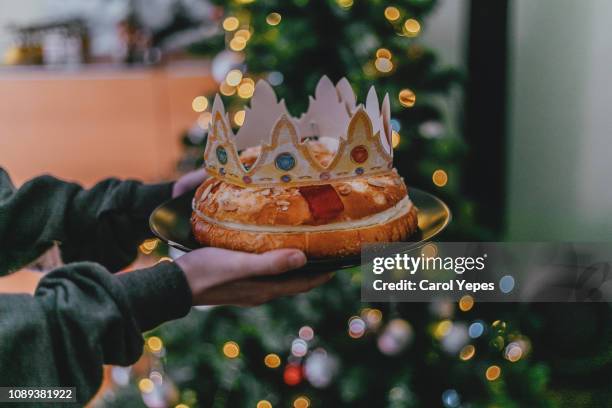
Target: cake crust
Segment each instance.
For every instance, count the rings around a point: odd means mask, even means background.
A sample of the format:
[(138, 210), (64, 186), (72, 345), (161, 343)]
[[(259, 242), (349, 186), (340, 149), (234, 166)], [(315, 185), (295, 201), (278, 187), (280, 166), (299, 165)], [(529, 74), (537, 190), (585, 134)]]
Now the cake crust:
[(244, 231), (227, 228), (218, 224), (209, 223), (194, 213), (191, 219), (194, 235), (199, 242), (206, 246), (213, 246), (242, 251), (259, 253), (282, 248), (294, 248), (302, 250), (310, 258), (340, 257), (359, 254), (363, 243), (404, 241), (418, 230), (417, 209), (413, 205), (406, 214), (382, 224), (373, 225), (361, 228), (330, 231), (287, 233), (273, 233)]

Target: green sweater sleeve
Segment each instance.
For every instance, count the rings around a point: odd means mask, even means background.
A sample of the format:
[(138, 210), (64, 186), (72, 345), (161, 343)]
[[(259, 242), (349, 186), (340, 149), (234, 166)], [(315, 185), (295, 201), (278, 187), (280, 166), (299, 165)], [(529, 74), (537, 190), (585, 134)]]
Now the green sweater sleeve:
[(18, 190), (14, 188), (7, 174), (0, 167), (0, 276), (35, 259), (55, 242), (60, 244), (65, 263), (81, 260), (99, 262), (112, 271), (116, 271), (131, 262), (136, 254), (137, 244), (151, 234), (148, 227), (148, 216), (155, 207), (171, 196), (172, 184), (144, 185), (135, 181), (120, 181), (112, 178), (101, 182), (90, 189), (84, 189), (77, 184), (62, 181), (50, 176), (41, 176), (26, 183)]
[(142, 353), (143, 343), (141, 332), (152, 328), (164, 321), (185, 316), (191, 305), (191, 295), (188, 284), (182, 271), (175, 263), (163, 262), (151, 268), (113, 276), (99, 264), (82, 262), (71, 264), (53, 271), (41, 280), (34, 295), (0, 295), (0, 386), (28, 386), (32, 387), (53, 386), (76, 387), (78, 401), (83, 405), (95, 394), (102, 380), (102, 364), (128, 365), (135, 362)]

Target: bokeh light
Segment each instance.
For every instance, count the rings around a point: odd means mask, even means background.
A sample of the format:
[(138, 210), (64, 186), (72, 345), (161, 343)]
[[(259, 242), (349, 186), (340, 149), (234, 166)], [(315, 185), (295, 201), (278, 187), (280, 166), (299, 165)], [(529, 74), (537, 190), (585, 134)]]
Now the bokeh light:
[(156, 336), (152, 336), (147, 339), (146, 344), (149, 350), (152, 352), (156, 353), (160, 351), (163, 347), (163, 344), (162, 339)]
[(349, 319), (348, 327), (348, 333), (350, 337), (356, 339), (361, 337), (365, 334), (366, 328), (366, 324), (364, 320), (357, 316), (354, 316)]
[(417, 36), (421, 30), (421, 26), (419, 22), (417, 20), (413, 19), (407, 19), (404, 24), (403, 29), (404, 27), (404, 31), (407, 36)]
[(305, 396), (299, 396), (294, 400), (293, 405), (294, 408), (308, 408), (310, 405), (310, 400)]
[(273, 407), (271, 403), (269, 401), (265, 400), (261, 400), (257, 403), (256, 408), (271, 408)]
[(395, 148), (400, 144), (401, 138), (400, 134), (396, 131), (392, 131), (392, 147)]
[(494, 381), (498, 379), (500, 377), (501, 373), (501, 369), (500, 367), (496, 365), (491, 365), (493, 366), (488, 367), (485, 373), (485, 375), (486, 379), (490, 381)]
[(228, 72), (226, 76), (225, 81), (228, 85), (232, 86), (236, 87), (235, 86), (239, 85), (243, 77), (243, 75), (241, 71), (237, 69), (233, 69)]
[(515, 342), (511, 342), (506, 347), (504, 355), (506, 359), (512, 362), (517, 362), (522, 357), (523, 353), (523, 351), (519, 344)]
[(237, 29), (239, 25), (239, 20), (235, 17), (232, 16), (225, 18), (222, 24), (224, 30), (229, 31), (233, 31)]
[(230, 49), (234, 51), (242, 51), (246, 46), (247, 41), (243, 39), (245, 38), (239, 37), (235, 37), (230, 41), (229, 45)]
[(220, 86), (219, 90), (221, 94), (225, 96), (229, 96), (233, 95), (236, 91), (236, 87), (230, 85), (223, 81), (220, 85)]
[(352, 6), (354, 2), (353, 0), (336, 0), (337, 4), (341, 7), (346, 9), (352, 7)]
[(462, 348), (459, 354), (460, 359), (464, 361), (466, 361), (472, 358), (475, 354), (475, 347), (472, 345), (466, 345), (466, 346)]
[(305, 340), (301, 339), (295, 339), (292, 343), (291, 348), (291, 352), (294, 356), (299, 357), (304, 357), (308, 351), (308, 346)]
[(282, 17), (279, 13), (275, 12), (271, 12), (266, 18), (267, 25), (268, 24), (272, 26), (276, 26), (281, 23)]
[(207, 109), (208, 105), (208, 99), (204, 96), (197, 96), (193, 99), (192, 104), (192, 109), (196, 112), (200, 113), (203, 112)]
[(145, 393), (149, 393), (153, 391), (155, 386), (152, 380), (148, 378), (142, 378), (138, 383), (138, 387), (141, 392)]
[(464, 312), (466, 312), (472, 309), (474, 304), (474, 300), (472, 296), (468, 295), (464, 295), (459, 301), (459, 309)]
[(443, 170), (439, 169), (435, 171), (434, 172), (432, 176), (432, 180), (435, 185), (439, 187), (442, 187), (446, 185), (448, 181), (448, 177), (447, 173)]
[(390, 59), (392, 58), (392, 54), (389, 49), (383, 48), (379, 48), (376, 52), (376, 57), (379, 58), (383, 58)]
[(390, 59), (386, 58), (377, 58), (374, 63), (375, 67), (378, 71), (382, 73), (386, 73), (390, 72), (393, 68), (393, 64)]
[(311, 341), (314, 337), (314, 330), (309, 326), (304, 326), (299, 329), (299, 330), (298, 334), (300, 338), (306, 341)]
[(264, 364), (269, 368), (277, 368), (279, 367), (281, 363), (281, 359), (280, 358), (277, 354), (271, 353), (267, 355), (266, 355), (264, 359)]
[(450, 320), (443, 320), (437, 324), (434, 330), (434, 336), (436, 339), (440, 339), (445, 336), (452, 330), (453, 324)]
[(412, 90), (405, 88), (407, 89), (402, 89), (399, 93), (398, 98), (402, 106), (405, 107), (409, 108), (414, 106), (416, 102), (416, 95)]
[(244, 99), (247, 99), (253, 96), (255, 88), (255, 85), (253, 80), (249, 78), (245, 78), (239, 85), (237, 89), (238, 95), (240, 97)]
[(233, 359), (238, 357), (240, 353), (240, 349), (239, 346), (236, 342), (232, 341), (227, 341), (223, 346), (222, 351), (224, 355), (228, 358)]
[(238, 126), (242, 126), (244, 122), (245, 118), (245, 114), (246, 114), (245, 110), (240, 110), (236, 112), (235, 112), (233, 117), (234, 123)]
[(385, 8), (384, 13), (385, 18), (390, 21), (397, 21), (400, 17), (400, 12), (398, 8), (393, 6), (389, 6)]
[(468, 335), (472, 338), (477, 338), (481, 336), (484, 332), (485, 327), (483, 323), (479, 321), (476, 321), (469, 326), (468, 331)]

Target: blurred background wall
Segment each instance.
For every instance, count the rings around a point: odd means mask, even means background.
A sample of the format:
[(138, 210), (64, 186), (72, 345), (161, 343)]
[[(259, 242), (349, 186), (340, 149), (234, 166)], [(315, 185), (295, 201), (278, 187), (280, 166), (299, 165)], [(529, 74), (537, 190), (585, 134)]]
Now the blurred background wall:
[(602, 0), (579, 2), (568, 0), (516, 0), (511, 8), (511, 31), (509, 35), (511, 53), (510, 110), (509, 114), (508, 237), (517, 240), (545, 240), (549, 239), (594, 241), (612, 239), (612, 189), (609, 184), (612, 172), (612, 82), (609, 77), (612, 64), (612, 38), (609, 31), (609, 22), (612, 15), (612, 3)]

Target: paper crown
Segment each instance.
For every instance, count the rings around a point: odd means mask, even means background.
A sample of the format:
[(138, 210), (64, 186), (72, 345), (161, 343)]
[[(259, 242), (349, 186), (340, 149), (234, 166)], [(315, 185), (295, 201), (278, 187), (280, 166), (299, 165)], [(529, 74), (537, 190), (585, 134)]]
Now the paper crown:
[[(356, 104), (356, 97), (348, 81), (344, 77), (335, 86), (327, 76), (323, 76), (317, 84), (314, 98), (310, 97), (308, 110), (298, 118), (290, 117), (283, 100), (278, 101), (273, 88), (263, 80), (258, 81), (251, 102), (251, 109), (247, 108), (243, 125), (234, 137), (221, 99), (217, 93), (213, 104), (212, 117), (204, 157), (206, 169), (212, 176), (237, 185), (253, 187), (278, 185), (293, 186), (320, 184), (387, 172), (392, 169), (393, 151), (391, 144), (392, 131), (390, 123), (390, 107), (388, 93), (380, 106), (375, 88), (371, 87), (368, 93), (365, 106)], [(307, 139), (315, 137), (330, 138), (338, 146), (334, 157), (326, 167), (312, 156)], [(259, 157), (248, 169), (240, 162), (238, 152), (251, 146), (261, 146)]]

